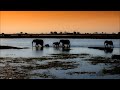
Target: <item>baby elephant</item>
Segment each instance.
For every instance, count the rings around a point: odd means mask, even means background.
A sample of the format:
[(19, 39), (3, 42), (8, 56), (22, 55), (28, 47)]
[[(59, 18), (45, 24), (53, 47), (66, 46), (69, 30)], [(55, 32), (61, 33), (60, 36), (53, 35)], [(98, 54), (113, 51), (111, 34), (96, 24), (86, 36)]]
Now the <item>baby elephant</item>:
[(49, 47), (49, 44), (46, 44), (45, 47)]

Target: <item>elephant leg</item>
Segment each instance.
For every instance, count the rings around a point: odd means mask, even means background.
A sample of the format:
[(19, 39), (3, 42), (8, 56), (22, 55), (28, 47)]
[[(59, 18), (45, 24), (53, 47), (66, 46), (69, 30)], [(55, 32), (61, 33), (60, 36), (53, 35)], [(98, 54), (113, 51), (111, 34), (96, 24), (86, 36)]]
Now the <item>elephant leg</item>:
[(104, 44), (105, 49), (106, 48), (106, 44)]
[(105, 44), (105, 48), (108, 48), (108, 44), (106, 42)]
[(70, 44), (68, 45), (69, 47), (70, 49)]
[(65, 44), (63, 44), (63, 47), (65, 47)]
[(112, 48), (112, 45), (110, 45), (110, 48)]
[(34, 46), (37, 47), (37, 45)]
[(70, 49), (70, 45), (69, 43), (69, 47)]
[(68, 43), (67, 48), (69, 48), (69, 44)]
[(62, 46), (64, 49), (64, 44)]
[(39, 47), (42, 45), (38, 44), (38, 48)]
[(68, 44), (66, 46), (68, 49)]
[(64, 44), (62, 44), (62, 47), (64, 47)]
[(108, 44), (106, 44), (106, 47), (108, 47)]
[(43, 47), (41, 47), (40, 50), (43, 50)]

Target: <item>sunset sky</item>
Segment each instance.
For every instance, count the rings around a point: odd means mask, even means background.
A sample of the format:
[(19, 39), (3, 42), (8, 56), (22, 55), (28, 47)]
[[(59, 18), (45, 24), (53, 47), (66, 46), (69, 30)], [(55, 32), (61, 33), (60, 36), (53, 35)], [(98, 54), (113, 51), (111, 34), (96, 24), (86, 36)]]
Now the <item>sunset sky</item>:
[(116, 33), (120, 31), (120, 11), (0, 11), (0, 33), (17, 33), (21, 32), (34, 33), (48, 33), (52, 31), (63, 32), (70, 32), (77, 31), (83, 33), (103, 32), (110, 33), (114, 32)]

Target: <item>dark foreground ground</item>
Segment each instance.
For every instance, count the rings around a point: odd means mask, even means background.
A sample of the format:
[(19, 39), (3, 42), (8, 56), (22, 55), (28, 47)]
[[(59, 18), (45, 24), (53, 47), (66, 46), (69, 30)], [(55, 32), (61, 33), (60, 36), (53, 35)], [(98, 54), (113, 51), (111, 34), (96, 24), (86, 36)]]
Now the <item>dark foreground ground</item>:
[(80, 54), (64, 54), (60, 53), (62, 54), (52, 54), (49, 56), (45, 56), (37, 58), (24, 58), (18, 57), (20, 58), (14, 58), (8, 57), (4, 58), (0, 57), (0, 78), (3, 79), (120, 79), (120, 59), (115, 59), (102, 57), (94, 57), (91, 55), (86, 53)]

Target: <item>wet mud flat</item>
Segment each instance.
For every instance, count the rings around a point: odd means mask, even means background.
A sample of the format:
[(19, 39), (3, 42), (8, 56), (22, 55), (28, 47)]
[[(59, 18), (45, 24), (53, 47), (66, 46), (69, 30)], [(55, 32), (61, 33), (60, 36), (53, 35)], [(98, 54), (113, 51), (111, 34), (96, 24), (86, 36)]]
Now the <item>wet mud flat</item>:
[(113, 79), (116, 78), (120, 78), (120, 60), (118, 59), (107, 58), (98, 56), (94, 57), (91, 55), (86, 53), (80, 54), (65, 54), (61, 53), (59, 54), (52, 54), (49, 56), (45, 56), (33, 58), (21, 58), (23, 57), (15, 58), (8, 57), (4, 58), (0, 57), (0, 79), (81, 79), (88, 78), (86, 79), (97, 78), (103, 78), (101, 77), (107, 78), (107, 76), (111, 76)]

